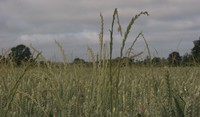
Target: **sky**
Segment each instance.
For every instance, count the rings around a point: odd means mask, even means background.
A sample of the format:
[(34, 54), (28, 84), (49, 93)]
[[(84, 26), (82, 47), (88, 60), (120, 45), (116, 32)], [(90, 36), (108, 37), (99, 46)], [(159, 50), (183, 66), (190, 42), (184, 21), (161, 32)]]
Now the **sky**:
[[(199, 8), (200, 0), (0, 0), (0, 46), (2, 53), (9, 49), (18, 45), (19, 44), (23, 44), (29, 47), (31, 45), (41, 51), (46, 58), (52, 60), (62, 60), (62, 54), (55, 42), (55, 40), (60, 43), (65, 51), (65, 54), (71, 62), (76, 57), (87, 59), (91, 58), (87, 51), (88, 47), (92, 48), (96, 56), (99, 51), (99, 35), (101, 28), (100, 12), (103, 16), (104, 20), (104, 42), (107, 46), (107, 51), (109, 51), (110, 32), (113, 13), (115, 8), (118, 8), (119, 17), (123, 33), (124, 33), (132, 17), (143, 11), (147, 11), (151, 16), (140, 16), (135, 22), (130, 32), (127, 40), (125, 49), (129, 48), (131, 44), (139, 33), (142, 32), (146, 40), (151, 51), (151, 56), (166, 57), (173, 51), (177, 51), (182, 55), (189, 53), (193, 47), (193, 41), (199, 39), (200, 35), (200, 6)], [(118, 57), (123, 37), (121, 37), (117, 31), (117, 24), (115, 24), (114, 31), (113, 57)], [(145, 45), (144, 39), (140, 37), (137, 41), (133, 48), (132, 53), (136, 54), (144, 51), (144, 54), (140, 56), (146, 56), (147, 48)]]

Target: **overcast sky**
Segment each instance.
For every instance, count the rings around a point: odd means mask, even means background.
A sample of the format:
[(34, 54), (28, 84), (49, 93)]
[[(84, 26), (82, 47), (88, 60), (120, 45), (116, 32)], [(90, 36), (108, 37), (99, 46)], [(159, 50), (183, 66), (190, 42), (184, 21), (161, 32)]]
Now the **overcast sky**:
[[(170, 52), (175, 51), (179, 51), (182, 56), (193, 47), (193, 41), (199, 39), (200, 33), (200, 0), (126, 0), (0, 0), (0, 49), (8, 49), (19, 44), (26, 44), (28, 47), (31, 44), (40, 51), (49, 59), (60, 59), (61, 54), (55, 43), (55, 39), (61, 44), (65, 50), (65, 53), (71, 61), (74, 57), (78, 57), (86, 59), (90, 55), (87, 55), (87, 48), (90, 47), (94, 49), (95, 53), (97, 53), (99, 40), (100, 24), (100, 12), (104, 17), (104, 39), (105, 43), (109, 44), (109, 30), (111, 29), (112, 15), (115, 8), (118, 8), (121, 25), (124, 33), (126, 28), (126, 27), (132, 17), (142, 11), (147, 11), (151, 16), (141, 16), (135, 23), (127, 41), (129, 45), (134, 39), (138, 33), (142, 31), (149, 45), (153, 56), (167, 57)], [(143, 39), (140, 37), (134, 48), (133, 52), (136, 53), (147, 50)], [(122, 38), (121, 38), (116, 31), (115, 35), (114, 56), (117, 56)], [(114, 30), (118, 30), (116, 26)]]

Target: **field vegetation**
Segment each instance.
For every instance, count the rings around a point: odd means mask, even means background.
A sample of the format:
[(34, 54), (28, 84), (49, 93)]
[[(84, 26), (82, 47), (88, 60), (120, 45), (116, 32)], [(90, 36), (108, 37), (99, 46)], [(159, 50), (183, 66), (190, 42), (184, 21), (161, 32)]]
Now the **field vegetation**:
[[(104, 42), (103, 38), (104, 30), (103, 16), (101, 14), (101, 31), (99, 35), (100, 46), (98, 59), (95, 58), (92, 48), (88, 48), (91, 60), (89, 65), (83, 62), (85, 61), (76, 59), (76, 63), (72, 64), (68, 63), (62, 46), (57, 41), (56, 43), (62, 54), (64, 62), (61, 64), (51, 63), (46, 60), (38, 50), (32, 47), (37, 56), (33, 58), (28, 53), (29, 59), (22, 59), (25, 61), (19, 61), (19, 59), (12, 59), (13, 54), (9, 54), (10, 59), (0, 63), (0, 116), (3, 117), (199, 117), (200, 115), (200, 68), (196, 66), (173, 66), (153, 66), (149, 48), (143, 33), (139, 33), (128, 50), (124, 50), (129, 33), (136, 20), (141, 16), (149, 16), (148, 12), (142, 12), (132, 17), (124, 33), (123, 32), (120, 23), (117, 9), (115, 9), (111, 26), (110, 37), (109, 51), (108, 53), (104, 47)], [(148, 50), (149, 56), (149, 64), (145, 66), (134, 65), (130, 65), (128, 60), (140, 55), (134, 55), (131, 51), (135, 43), (140, 36), (143, 38)], [(119, 59), (113, 63), (112, 53), (113, 49), (113, 32), (115, 23), (117, 24), (119, 33), (123, 37), (122, 42)], [(39, 58), (43, 59), (44, 63), (41, 63)]]

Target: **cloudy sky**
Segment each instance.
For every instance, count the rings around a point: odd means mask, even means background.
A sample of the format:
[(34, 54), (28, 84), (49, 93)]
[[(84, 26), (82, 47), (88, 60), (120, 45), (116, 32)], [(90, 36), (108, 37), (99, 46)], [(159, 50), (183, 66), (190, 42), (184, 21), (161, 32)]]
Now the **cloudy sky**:
[[(127, 45), (130, 45), (138, 33), (142, 31), (149, 45), (153, 56), (167, 57), (170, 52), (175, 51), (179, 51), (181, 55), (189, 51), (193, 46), (193, 41), (199, 39), (200, 33), (200, 0), (125, 0), (0, 0), (0, 48), (3, 50), (16, 46), (18, 44), (25, 44), (28, 46), (32, 45), (39, 50), (49, 59), (60, 59), (61, 54), (55, 43), (55, 39), (59, 42), (65, 50), (65, 53), (71, 61), (74, 57), (88, 58), (87, 51), (87, 47), (92, 47), (96, 54), (99, 46), (100, 18), (100, 12), (104, 17), (104, 42), (109, 44), (109, 30), (111, 29), (112, 15), (115, 8), (118, 8), (119, 15), (122, 26), (123, 32), (125, 32), (126, 27), (132, 17), (142, 11), (147, 11), (151, 16), (141, 16), (135, 23), (127, 41)], [(134, 47), (133, 53), (137, 53), (142, 51), (146, 52), (146, 47), (143, 39), (139, 38)], [(116, 31), (114, 37), (114, 57), (119, 53), (120, 44), (122, 39)], [(116, 26), (114, 30), (118, 30)]]

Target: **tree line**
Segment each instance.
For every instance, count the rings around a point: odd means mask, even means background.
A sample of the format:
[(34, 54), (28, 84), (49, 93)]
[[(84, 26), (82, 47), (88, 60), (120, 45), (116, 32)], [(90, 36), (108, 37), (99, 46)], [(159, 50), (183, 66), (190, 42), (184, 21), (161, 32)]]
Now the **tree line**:
[[(118, 57), (112, 60), (113, 63), (116, 63), (120, 60), (118, 59), (122, 59), (122, 64), (127, 65), (149, 66), (149, 65), (158, 66), (167, 66), (165, 65), (172, 66), (196, 66), (200, 64), (200, 36), (199, 39), (194, 41), (193, 42), (193, 48), (191, 48), (191, 52), (189, 53), (185, 53), (182, 57), (178, 51), (174, 51), (169, 54), (167, 58), (154, 57), (151, 59), (152, 58), (148, 56), (143, 60), (134, 60), (134, 58), (123, 57), (123, 58)], [(77, 58), (75, 58), (73, 63), (88, 63), (83, 60), (84, 59)], [(97, 59), (98, 61), (98, 58)]]
[[(112, 60), (113, 63), (116, 63), (120, 60), (118, 59), (122, 59), (122, 64), (127, 65), (144, 65), (163, 66), (167, 66), (165, 65), (174, 66), (195, 66), (199, 64), (200, 62), (200, 36), (199, 39), (194, 41), (193, 40), (194, 47), (192, 48), (190, 53), (187, 53), (182, 56), (180, 55), (178, 51), (174, 51), (169, 54), (168, 57), (169, 58), (165, 58), (155, 57), (151, 59), (151, 58), (147, 56), (144, 60), (134, 60), (134, 58), (130, 58), (126, 57), (120, 58), (118, 57)], [(23, 63), (30, 62), (34, 62), (34, 58), (32, 52), (31, 54), (30, 48), (22, 44), (15, 46), (10, 49), (10, 51), (7, 56), (0, 55), (0, 62), (3, 63), (8, 63), (10, 60), (18, 66), (22, 65)], [(89, 62), (87, 62), (83, 59), (79, 58), (75, 58), (72, 63), (73, 64), (92, 64)], [(96, 62), (100, 62), (98, 60), (98, 58)], [(44, 63), (42, 60), (40, 63)]]

